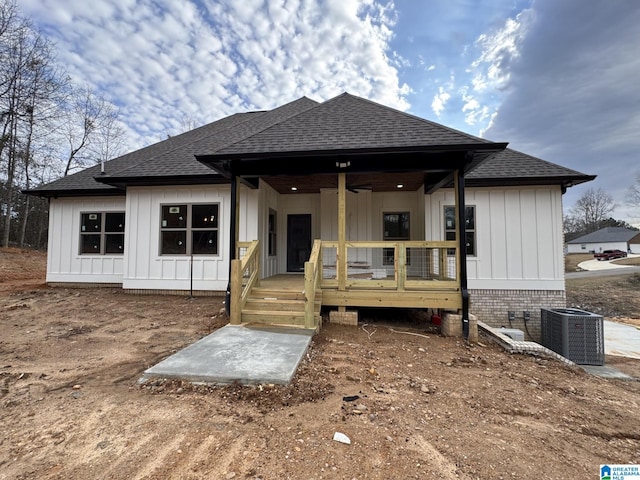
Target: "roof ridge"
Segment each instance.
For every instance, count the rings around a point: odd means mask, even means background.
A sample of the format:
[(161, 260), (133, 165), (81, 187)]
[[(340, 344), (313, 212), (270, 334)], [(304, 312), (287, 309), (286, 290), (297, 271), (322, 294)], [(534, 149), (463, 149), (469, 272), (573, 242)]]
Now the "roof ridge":
[(428, 124), (434, 127), (445, 129), (456, 134), (460, 134), (478, 141), (482, 143), (499, 143), (469, 134), (460, 130), (432, 121), (393, 107), (376, 102), (370, 99), (351, 94), (345, 91), (341, 94), (326, 101), (322, 104), (330, 102), (344, 96), (360, 101), (366, 102), (375, 106), (382, 107), (393, 111), (408, 117)]
[(231, 146), (237, 143), (244, 141), (269, 129), (285, 121), (288, 121), (323, 104), (325, 102), (317, 102), (303, 95), (304, 96), (268, 111), (265, 113), (272, 113), (280, 110), (302, 100), (306, 100), (315, 103), (308, 108), (296, 113), (264, 126), (249, 134), (218, 146), (215, 150), (209, 152), (195, 153), (196, 157), (213, 154), (217, 151)]

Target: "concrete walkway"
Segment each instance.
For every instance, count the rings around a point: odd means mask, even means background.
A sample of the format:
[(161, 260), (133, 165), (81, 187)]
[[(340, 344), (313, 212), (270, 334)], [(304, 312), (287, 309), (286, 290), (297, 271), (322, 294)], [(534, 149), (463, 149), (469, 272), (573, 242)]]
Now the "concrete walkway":
[[(594, 259), (579, 263), (578, 267), (584, 270), (591, 271), (605, 270), (624, 269), (632, 268), (632, 266), (626, 265), (618, 265), (611, 262), (616, 260), (606, 261), (601, 261)], [(636, 258), (640, 257), (640, 254), (629, 254), (626, 258)]]
[(232, 325), (227, 325), (169, 357), (145, 371), (138, 383), (144, 383), (153, 378), (169, 378), (213, 384), (228, 384), (236, 382), (243, 384), (289, 384), (313, 337), (314, 330), (310, 330), (278, 327), (255, 327)]
[(640, 330), (636, 327), (615, 322), (604, 320), (604, 340), (605, 354), (640, 359)]

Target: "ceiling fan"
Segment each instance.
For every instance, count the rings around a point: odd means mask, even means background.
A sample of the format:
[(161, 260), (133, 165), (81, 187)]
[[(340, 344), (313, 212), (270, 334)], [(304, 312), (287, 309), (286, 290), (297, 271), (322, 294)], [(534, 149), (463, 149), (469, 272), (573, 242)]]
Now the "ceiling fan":
[(372, 184), (352, 184), (346, 186), (346, 189), (351, 192), (356, 193), (356, 194), (363, 190), (371, 191), (373, 188)]

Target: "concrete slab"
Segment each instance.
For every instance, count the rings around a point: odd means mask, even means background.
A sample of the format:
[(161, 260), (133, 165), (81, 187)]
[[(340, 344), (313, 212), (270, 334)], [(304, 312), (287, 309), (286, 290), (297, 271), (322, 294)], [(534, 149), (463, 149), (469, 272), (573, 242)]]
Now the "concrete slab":
[(605, 320), (604, 323), (604, 340), (605, 354), (621, 356), (632, 358), (640, 359), (640, 330), (633, 326)]
[[(603, 270), (617, 270), (631, 268), (631, 266), (627, 265), (620, 265), (612, 263), (612, 261), (599, 261), (595, 259), (591, 259), (580, 263), (578, 267), (584, 270), (592, 271)], [(629, 254), (626, 258), (635, 258), (640, 257), (640, 255), (636, 254)]]
[(634, 378), (620, 371), (613, 367), (604, 365), (603, 366), (585, 365), (580, 365), (580, 367), (588, 373), (597, 376), (609, 379), (630, 380), (634, 380)]
[(289, 384), (311, 341), (314, 331), (304, 329), (257, 327), (227, 325), (171, 356), (145, 371), (140, 383), (155, 378), (172, 378), (198, 382), (217, 384), (229, 384), (235, 382), (243, 384)]

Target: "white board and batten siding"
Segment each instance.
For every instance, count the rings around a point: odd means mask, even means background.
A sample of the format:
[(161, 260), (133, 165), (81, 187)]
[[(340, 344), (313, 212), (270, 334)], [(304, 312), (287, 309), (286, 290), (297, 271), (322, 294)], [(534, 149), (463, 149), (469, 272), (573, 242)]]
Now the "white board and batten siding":
[(124, 259), (124, 254), (97, 255), (80, 253), (81, 214), (96, 212), (125, 212), (125, 196), (104, 196), (104, 197), (60, 198), (54, 198), (50, 199), (49, 216), (47, 270), (46, 281), (52, 283), (113, 283), (118, 284), (122, 282)]
[[(547, 290), (564, 290), (564, 273), (562, 215), (562, 201), (560, 188), (555, 186), (542, 187), (469, 188), (465, 189), (465, 204), (475, 206), (476, 255), (467, 257), (468, 285), (470, 289)], [(426, 238), (444, 239), (444, 207), (455, 204), (454, 190), (441, 190), (425, 197)]]
[[(201, 185), (200, 186), (152, 187), (131, 187), (127, 189), (127, 209), (125, 250), (136, 254), (125, 256), (126, 261), (123, 273), (123, 288), (130, 289), (189, 290), (192, 284), (194, 290), (205, 290), (224, 291), (228, 285), (229, 270), (230, 185)], [(193, 267), (190, 257), (185, 255), (160, 255), (160, 234), (161, 206), (169, 204), (206, 204), (219, 204), (219, 224), (218, 255), (193, 255)], [(257, 212), (258, 192), (240, 187), (240, 211), (239, 240), (243, 241), (255, 239), (258, 235), (258, 225)]]

